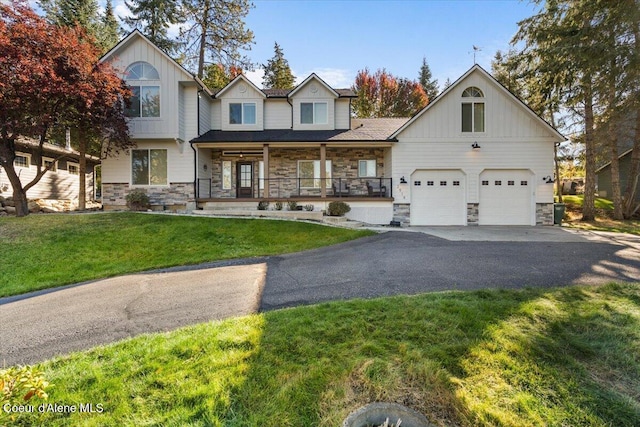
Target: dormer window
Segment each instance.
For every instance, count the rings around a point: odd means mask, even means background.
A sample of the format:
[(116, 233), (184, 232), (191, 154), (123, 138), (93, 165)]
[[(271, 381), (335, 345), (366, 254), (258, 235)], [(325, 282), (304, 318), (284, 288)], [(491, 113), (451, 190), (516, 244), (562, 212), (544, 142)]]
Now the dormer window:
[(235, 124), (256, 125), (256, 103), (229, 103), (229, 124)]
[(127, 117), (135, 118), (140, 117), (160, 117), (160, 94), (159, 75), (157, 70), (150, 64), (146, 62), (135, 62), (128, 67), (124, 74), (125, 80), (129, 83), (129, 87), (132, 91), (131, 104), (126, 113)]
[(319, 102), (309, 103), (303, 102), (300, 104), (301, 108), (301, 114), (300, 116), (301, 124), (328, 124), (328, 107), (326, 102)]
[(462, 132), (485, 132), (485, 113), (484, 94), (478, 87), (467, 87), (462, 94)]

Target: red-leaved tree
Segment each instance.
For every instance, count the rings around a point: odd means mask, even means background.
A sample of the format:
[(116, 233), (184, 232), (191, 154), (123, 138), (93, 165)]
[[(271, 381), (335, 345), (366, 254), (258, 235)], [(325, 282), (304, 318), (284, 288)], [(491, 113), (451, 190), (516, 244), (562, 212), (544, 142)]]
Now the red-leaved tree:
[(353, 110), (355, 115), (360, 118), (389, 117), (410, 117), (426, 106), (429, 100), (421, 85), (417, 82), (408, 79), (395, 77), (384, 69), (378, 70), (373, 76), (366, 67), (365, 69), (358, 72), (355, 82), (352, 88), (358, 97), (353, 103)]
[[(99, 137), (112, 143), (107, 146), (113, 149), (131, 146), (124, 112), (125, 102), (130, 96), (130, 92), (110, 65), (98, 63), (100, 51), (80, 27), (59, 27), (48, 23), (36, 14), (25, 2), (14, 1), (10, 4), (0, 4), (0, 163), (12, 185), (17, 217), (28, 215), (27, 191), (36, 184), (49, 169), (42, 166), (43, 147), (53, 126), (77, 127), (88, 136)], [(35, 178), (24, 185), (15, 170), (16, 142), (21, 137), (38, 139), (39, 145), (33, 154), (37, 170)], [(84, 166), (84, 153), (80, 154), (80, 169)], [(81, 169), (80, 177), (85, 176)]]

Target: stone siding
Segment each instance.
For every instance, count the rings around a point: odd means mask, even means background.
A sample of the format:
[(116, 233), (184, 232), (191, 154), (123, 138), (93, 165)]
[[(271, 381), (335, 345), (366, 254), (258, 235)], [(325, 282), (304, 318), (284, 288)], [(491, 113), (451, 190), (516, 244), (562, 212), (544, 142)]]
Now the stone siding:
[(400, 222), (401, 226), (406, 226), (410, 225), (410, 204), (406, 203), (407, 204), (393, 204), (393, 221)]
[[(298, 162), (302, 160), (320, 160), (320, 147), (310, 148), (269, 148), (269, 198), (288, 198), (294, 196), (308, 196), (319, 197), (321, 192), (321, 188), (298, 188)], [(381, 176), (384, 169), (384, 149), (358, 148), (326, 148), (326, 159), (331, 161), (332, 165), (331, 177), (334, 181), (340, 178), (347, 179), (351, 194), (366, 195), (367, 191), (366, 183), (367, 178), (358, 178), (358, 160), (376, 160), (377, 166), (377, 177)], [(222, 156), (222, 151), (214, 150), (212, 154), (212, 171), (211, 198), (236, 198), (237, 162), (253, 162), (254, 184), (254, 189), (253, 193), (255, 198), (267, 198), (267, 191), (259, 188), (259, 174), (258, 163), (262, 160), (262, 156), (253, 155), (242, 158), (238, 156)], [(232, 166), (231, 177), (232, 189), (222, 189), (222, 173), (223, 161), (230, 161)], [(331, 185), (327, 189), (328, 196), (332, 194)]]
[(554, 225), (554, 203), (536, 203), (536, 225)]
[(467, 225), (478, 225), (479, 223), (479, 204), (477, 203), (468, 203), (467, 206)]
[[(169, 187), (136, 187), (144, 189), (149, 197), (152, 208), (162, 208), (166, 207), (170, 209), (186, 206), (188, 202), (194, 201), (195, 197), (193, 183), (170, 183)], [(132, 189), (128, 183), (103, 183), (102, 188), (103, 205), (108, 209), (116, 209), (126, 207), (126, 197)]]

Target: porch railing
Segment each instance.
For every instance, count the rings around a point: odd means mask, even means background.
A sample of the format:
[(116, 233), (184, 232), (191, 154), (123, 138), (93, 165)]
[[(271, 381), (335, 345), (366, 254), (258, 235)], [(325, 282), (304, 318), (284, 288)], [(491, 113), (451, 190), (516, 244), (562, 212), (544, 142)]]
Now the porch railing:
[[(360, 178), (270, 178), (258, 179), (253, 185), (252, 193), (254, 198), (280, 198), (303, 197), (322, 197), (322, 185), (324, 185), (326, 197), (354, 198), (361, 197), (393, 197), (392, 179), (380, 177), (364, 177)], [(197, 181), (196, 198), (236, 197), (236, 188), (226, 190), (215, 189), (211, 179), (207, 178), (199, 178)]]

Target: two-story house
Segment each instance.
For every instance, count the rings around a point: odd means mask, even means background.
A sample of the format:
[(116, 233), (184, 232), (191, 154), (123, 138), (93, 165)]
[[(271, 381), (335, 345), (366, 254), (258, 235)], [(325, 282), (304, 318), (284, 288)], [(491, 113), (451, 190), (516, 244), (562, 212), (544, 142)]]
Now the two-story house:
[(345, 200), (351, 207), (350, 218), (381, 225), (396, 220), (406, 224), (523, 224), (550, 223), (554, 192), (546, 179), (553, 171), (553, 144), (565, 139), (477, 65), (470, 70), (412, 119), (354, 119), (351, 114), (352, 90), (333, 88), (313, 73), (292, 90), (260, 89), (242, 75), (215, 93), (135, 30), (102, 58), (119, 68), (135, 95), (129, 112), (131, 133), (138, 146), (125, 155), (103, 160), (103, 203), (106, 209), (123, 207), (127, 193), (136, 187), (145, 189), (156, 207), (195, 209), (212, 202), (246, 206), (246, 202), (296, 200), (300, 205), (313, 204), (315, 210), (324, 210), (331, 200)]

